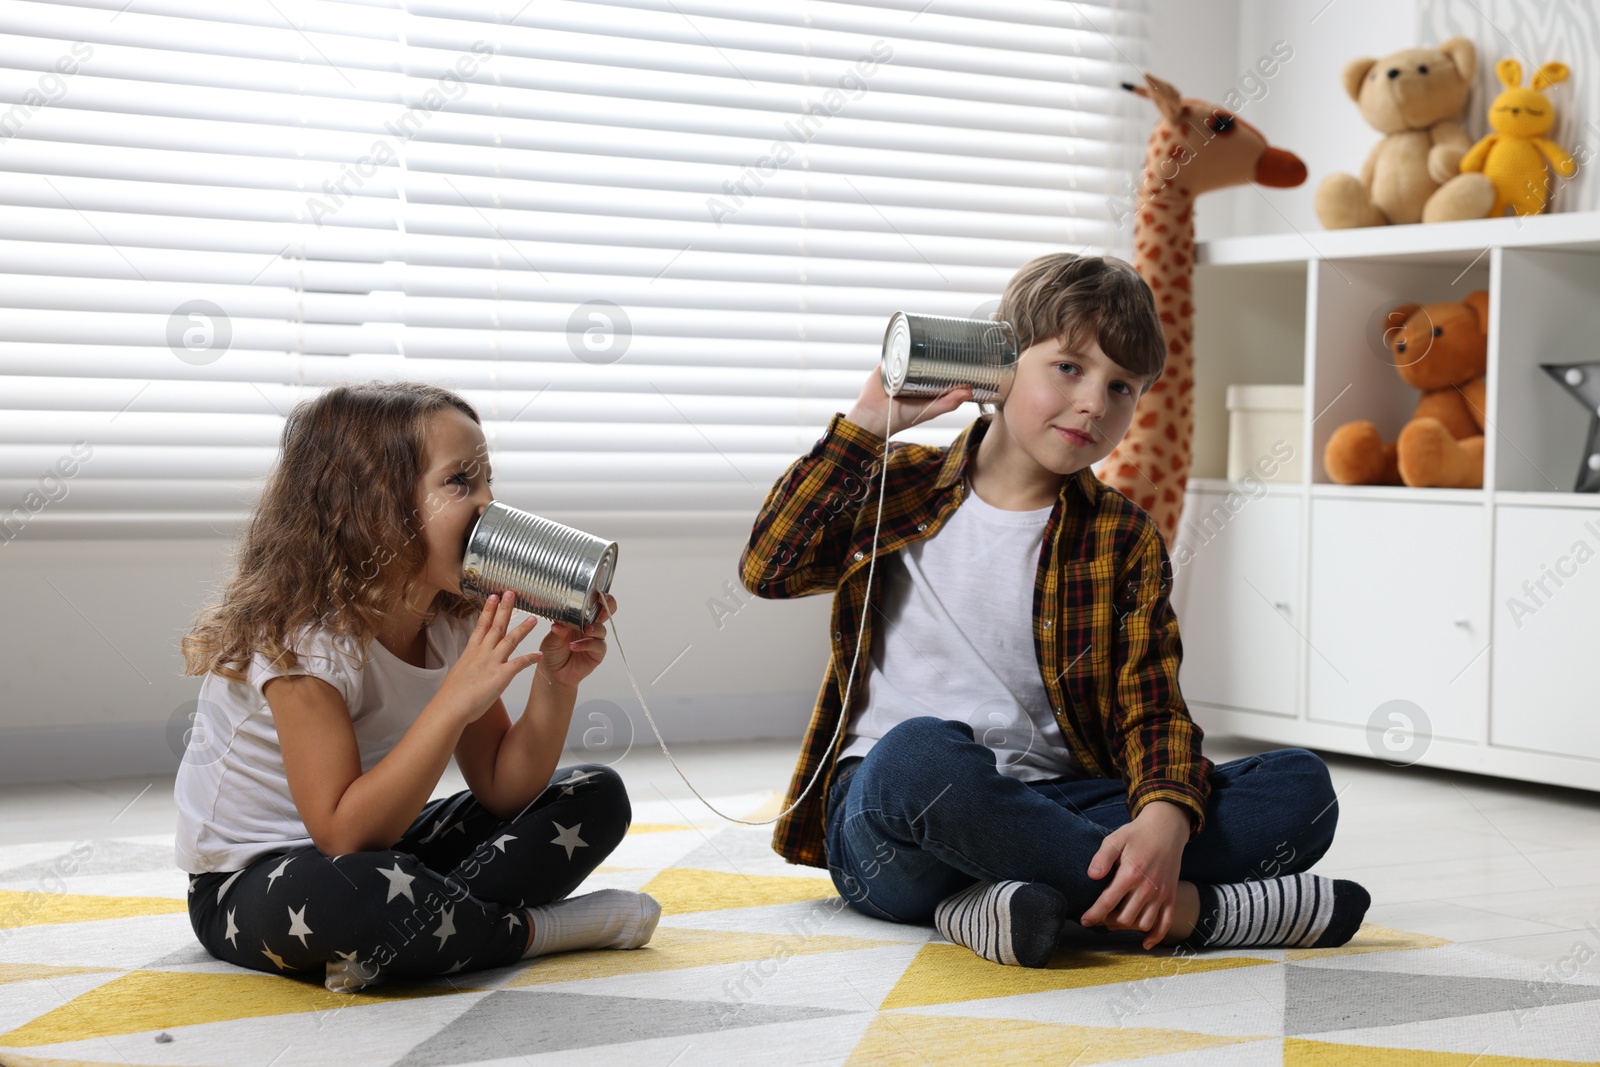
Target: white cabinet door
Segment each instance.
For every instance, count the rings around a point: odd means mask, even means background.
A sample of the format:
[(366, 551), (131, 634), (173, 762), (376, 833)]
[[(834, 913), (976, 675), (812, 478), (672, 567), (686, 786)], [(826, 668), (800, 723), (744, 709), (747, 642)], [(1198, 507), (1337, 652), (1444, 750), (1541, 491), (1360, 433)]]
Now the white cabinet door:
[(1297, 596), (1301, 501), (1296, 495), (1250, 497), (1240, 493), (1191, 492), (1173, 553), (1175, 592), (1183, 649), (1179, 683), (1186, 700), (1288, 716), (1296, 716), (1298, 628), (1302, 625)]
[(1600, 509), (1503, 506), (1497, 508), (1494, 570), (1491, 743), (1498, 745), (1600, 759), (1600, 661), (1596, 655), (1600, 634)]
[(1308, 678), (1310, 719), (1364, 726), (1391, 727), (1397, 708), (1410, 721), (1415, 710), (1388, 702), (1409, 701), (1426, 719), (1407, 728), (1434, 736), (1482, 742), (1485, 733), (1489, 638), (1487, 621), (1488, 570), (1483, 543), (1485, 510), (1480, 504), (1313, 498), (1311, 505)]

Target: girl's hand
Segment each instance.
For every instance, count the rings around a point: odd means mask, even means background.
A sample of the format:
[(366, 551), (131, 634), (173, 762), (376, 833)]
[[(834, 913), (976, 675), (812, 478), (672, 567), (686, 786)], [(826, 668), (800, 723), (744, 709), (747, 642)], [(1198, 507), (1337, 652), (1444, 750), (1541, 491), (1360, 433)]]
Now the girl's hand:
[(543, 658), (542, 651), (513, 656), (517, 647), (540, 620), (532, 615), (507, 633), (515, 600), (515, 594), (488, 596), (476, 626), (461, 656), (448, 672), (435, 699), (443, 699), (460, 713), (463, 725), (472, 723), (484, 714), (499, 698), (515, 675)]
[(603, 660), (606, 649), (604, 620), (615, 614), (616, 598), (607, 593), (595, 622), (584, 631), (565, 622), (554, 622), (540, 646), (543, 657), (536, 675), (552, 685), (575, 689)]
[(889, 434), (917, 425), (953, 410), (973, 397), (972, 387), (965, 383), (954, 386), (936, 397), (889, 398), (883, 385), (880, 370), (874, 369), (870, 373), (853, 408), (846, 415), (847, 420), (881, 437), (893, 408)]

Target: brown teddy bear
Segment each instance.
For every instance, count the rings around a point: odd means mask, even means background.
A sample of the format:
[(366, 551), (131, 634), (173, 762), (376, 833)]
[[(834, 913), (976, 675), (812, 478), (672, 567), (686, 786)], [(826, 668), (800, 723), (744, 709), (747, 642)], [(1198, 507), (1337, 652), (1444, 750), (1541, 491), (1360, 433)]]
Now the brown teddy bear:
[(1472, 41), (1457, 36), (1435, 49), (1406, 49), (1381, 59), (1362, 58), (1346, 64), (1343, 74), (1344, 87), (1368, 123), (1386, 136), (1370, 151), (1359, 176), (1332, 173), (1319, 185), (1314, 208), (1324, 227), (1331, 229), (1485, 217), (1494, 201), (1493, 185), (1480, 174), (1461, 174), (1458, 166), (1472, 144), (1460, 121), (1478, 61)]
[(1462, 301), (1402, 306), (1389, 313), (1385, 340), (1402, 380), (1423, 392), (1410, 421), (1403, 427), (1394, 443), (1385, 444), (1373, 423), (1364, 420), (1347, 423), (1332, 433), (1324, 452), (1324, 469), (1335, 483), (1351, 485), (1405, 485), (1415, 487), (1481, 488), (1482, 484), (1486, 389), (1488, 292), (1481, 290), (1471, 293)]

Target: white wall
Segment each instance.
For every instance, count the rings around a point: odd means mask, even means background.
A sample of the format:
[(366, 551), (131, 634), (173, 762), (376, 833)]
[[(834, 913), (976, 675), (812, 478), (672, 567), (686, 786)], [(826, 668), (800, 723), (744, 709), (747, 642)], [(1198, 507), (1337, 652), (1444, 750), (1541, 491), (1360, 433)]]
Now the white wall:
[[(1219, 103), (1238, 76), (1239, 0), (1152, 0), (1149, 6), (1151, 36), (1146, 71), (1176, 86), (1182, 94)], [(1244, 190), (1226, 190), (1205, 195), (1198, 204), (1195, 222), (1197, 240), (1236, 234), (1238, 205)], [(1148, 118), (1153, 126), (1156, 115), (1154, 105), (1147, 105)]]
[[(177, 767), (185, 713), (192, 709), (200, 679), (183, 677), (177, 641), (225, 568), (227, 543), (220, 540), (31, 541), (26, 534), (0, 547), (0, 665), (0, 783), (174, 771)], [(736, 577), (743, 534), (724, 537), (619, 538), (619, 567), (613, 584), (623, 645), (637, 681), (668, 742), (801, 736), (826, 666), (830, 598), (762, 602), (743, 593)], [(624, 671), (617, 643), (583, 689), (569, 742), (575, 749), (628, 743), (656, 746)], [(514, 716), (527, 696), (526, 673), (505, 694)], [(714, 598), (735, 613), (718, 622), (707, 602)], [(544, 631), (542, 624), (527, 641), (530, 651)]]
[(1319, 183), (1331, 172), (1359, 173), (1360, 166), (1379, 136), (1363, 119), (1342, 88), (1342, 69), (1349, 60), (1362, 56), (1379, 56), (1418, 45), (1416, 1), (1410, 0), (1239, 0), (1238, 53), (1241, 72), (1281, 39), (1293, 47), (1295, 55), (1268, 84), (1268, 93), (1241, 112), (1245, 118), (1305, 161), (1310, 175), (1305, 183), (1293, 190), (1242, 189), (1237, 216), (1238, 234), (1303, 231), (1313, 242), (1322, 230), (1314, 211), (1314, 193)]

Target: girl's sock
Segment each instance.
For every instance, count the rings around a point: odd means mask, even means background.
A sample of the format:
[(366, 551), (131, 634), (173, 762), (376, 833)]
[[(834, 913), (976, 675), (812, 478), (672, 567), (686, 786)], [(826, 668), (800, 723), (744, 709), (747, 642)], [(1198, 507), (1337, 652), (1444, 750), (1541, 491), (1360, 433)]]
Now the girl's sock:
[(968, 947), (978, 955), (993, 962), (1012, 966), (1043, 967), (1048, 963), (1068, 914), (1067, 899), (1050, 885), (1017, 881), (980, 882), (943, 900), (935, 909), (935, 924), (941, 934), (954, 943)]
[(647, 894), (615, 889), (602, 889), (580, 896), (526, 909), (533, 931), (531, 943), (521, 958), (526, 959), (558, 952), (602, 948), (633, 949), (645, 945), (653, 934), (661, 913), (660, 904)]
[(1357, 883), (1304, 873), (1276, 878), (1211, 886), (1198, 884), (1199, 910), (1193, 933), (1187, 941), (1193, 947), (1231, 948), (1236, 947), (1281, 947), (1326, 948), (1345, 944), (1357, 931), (1370, 904), (1370, 894)]
[(382, 976), (374, 967), (360, 963), (356, 958), (356, 953), (352, 952), (346, 957), (343, 953), (339, 954), (341, 958), (326, 964), (325, 977), (325, 987), (332, 992), (341, 993), (354, 993), (362, 989), (382, 982)]
[[(641, 947), (651, 939), (661, 913), (658, 901), (646, 894), (610, 889), (605, 889), (539, 907), (524, 908), (533, 930), (532, 944), (523, 954), (523, 959), (556, 952), (596, 948), (631, 949)], [(338, 993), (352, 993), (383, 982), (383, 976), (369, 965), (363, 965), (353, 953), (325, 964), (325, 988)]]

